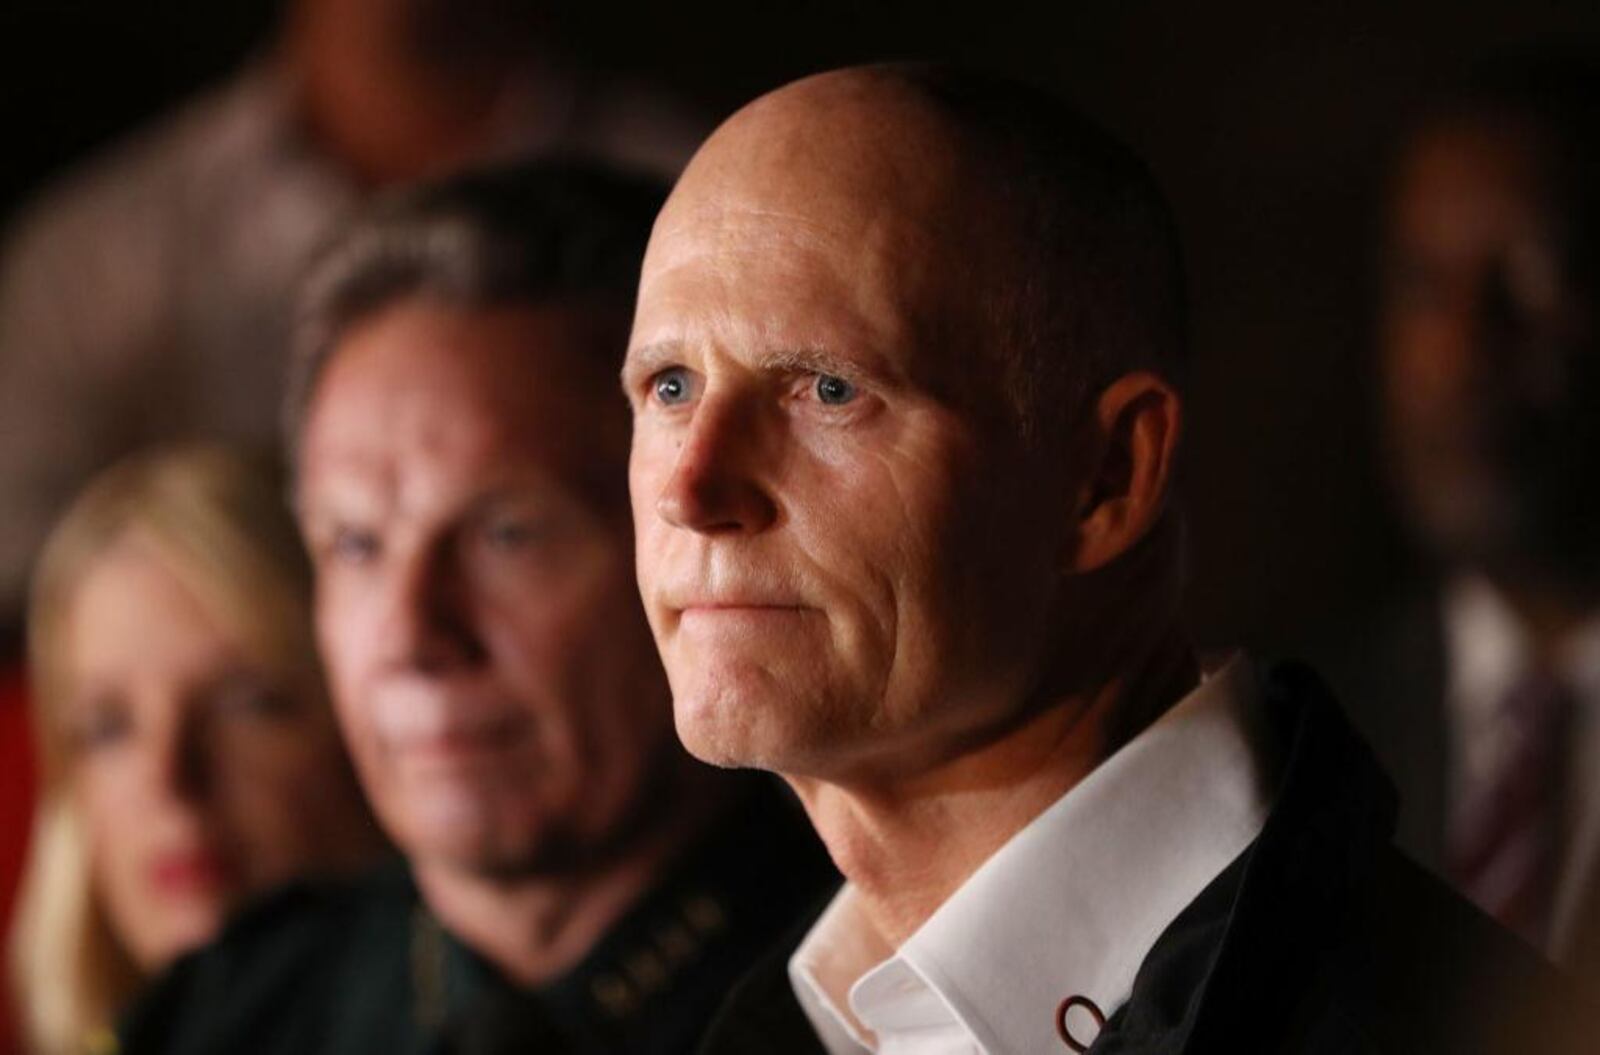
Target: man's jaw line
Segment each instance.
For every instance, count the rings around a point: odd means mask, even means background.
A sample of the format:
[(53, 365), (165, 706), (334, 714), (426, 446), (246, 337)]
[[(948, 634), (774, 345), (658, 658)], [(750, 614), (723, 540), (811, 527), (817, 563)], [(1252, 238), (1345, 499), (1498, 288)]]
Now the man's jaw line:
[(886, 771), (863, 767), (824, 775), (781, 774), (799, 799), (839, 870), (862, 892), (872, 922), (897, 945), (911, 935), (984, 861), (1099, 766), (1116, 744), (1111, 734), (1130, 687), (1121, 678), (1085, 693), (1059, 699), (997, 737), (978, 739), (969, 750), (942, 753), (913, 771)]

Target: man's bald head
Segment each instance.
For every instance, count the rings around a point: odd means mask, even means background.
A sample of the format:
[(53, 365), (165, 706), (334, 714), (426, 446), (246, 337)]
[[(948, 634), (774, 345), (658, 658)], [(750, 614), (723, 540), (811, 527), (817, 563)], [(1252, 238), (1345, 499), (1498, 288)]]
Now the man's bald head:
[(964, 341), (994, 354), (1003, 381), (1001, 394), (1028, 436), (1041, 437), (1044, 424), (1070, 419), (1087, 397), (1124, 372), (1147, 368), (1180, 385), (1186, 357), (1185, 291), (1175, 225), (1163, 196), (1143, 163), (1093, 123), (1033, 87), (987, 74), (928, 65), (887, 65), (835, 71), (799, 81), (752, 102), (723, 125), (695, 157), (673, 194), (657, 230), (725, 209), (773, 210), (830, 217), (870, 238), (892, 225), (921, 252), (899, 255), (899, 266), (927, 271), (922, 280), (942, 288), (949, 317), (927, 321), (932, 339)]
[(1176, 516), (1167, 515), (1183, 409), (1173, 383), (1183, 348), (1180, 271), (1169, 217), (1144, 167), (1100, 131), (1033, 90), (985, 76), (923, 67), (876, 67), (811, 77), (758, 100), (726, 122), (693, 160), (658, 220), (646, 256), (623, 383), (635, 412), (630, 470), (641, 590), (673, 686), (680, 736), (703, 759), (816, 775), (907, 773), (997, 736), (1079, 686), (1099, 683), (1173, 626), (1181, 577)]

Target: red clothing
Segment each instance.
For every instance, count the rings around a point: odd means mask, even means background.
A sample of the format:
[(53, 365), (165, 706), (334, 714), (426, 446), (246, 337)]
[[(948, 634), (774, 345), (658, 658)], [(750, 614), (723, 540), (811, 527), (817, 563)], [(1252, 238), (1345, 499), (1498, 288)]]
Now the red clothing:
[[(35, 771), (24, 683), (20, 669), (0, 666), (0, 934), (9, 934), (17, 886), (25, 856), (33, 809)], [(16, 1018), (4, 992), (0, 990), (0, 1055), (15, 1055), (21, 1049), (17, 1039)]]

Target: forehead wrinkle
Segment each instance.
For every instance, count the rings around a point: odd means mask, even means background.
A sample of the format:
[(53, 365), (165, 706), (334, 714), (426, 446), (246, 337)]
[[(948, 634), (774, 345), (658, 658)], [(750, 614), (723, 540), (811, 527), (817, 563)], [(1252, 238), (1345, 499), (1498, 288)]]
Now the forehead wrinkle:
[[(867, 331), (859, 338), (841, 334), (840, 348), (945, 349), (937, 354), (911, 354), (901, 363), (903, 377), (918, 377), (948, 395), (970, 375), (986, 324), (992, 285), (1014, 267), (1015, 252), (1008, 248), (1015, 218), (980, 176), (988, 170), (961, 151), (957, 133), (916, 104), (910, 126), (888, 119), (904, 107), (864, 105), (852, 86), (839, 84), (851, 114), (758, 102), (719, 131), (690, 165), (659, 219), (646, 261), (641, 306), (661, 282), (676, 285), (661, 301), (687, 301), (693, 311), (655, 304), (646, 325), (663, 334), (692, 314), (692, 326), (769, 347), (824, 345), (805, 324), (824, 314), (821, 337), (851, 317)], [(771, 277), (795, 325), (786, 336), (775, 315), (754, 319), (747, 306), (729, 307), (750, 258)], [(838, 312), (808, 312), (806, 294), (817, 304), (833, 301)], [(840, 136), (817, 134), (838, 124)], [(681, 270), (690, 277), (683, 286), (673, 276)], [(784, 283), (786, 270), (803, 282)], [(847, 149), (859, 139), (864, 153)]]
[(715, 206), (696, 208), (681, 217), (672, 215), (670, 203), (662, 219), (675, 222), (659, 225), (647, 253), (639, 294), (642, 302), (660, 281), (687, 273), (698, 283), (716, 282), (720, 295), (739, 288), (752, 263), (808, 276), (813, 273), (816, 264), (838, 253), (846, 241), (860, 247), (864, 233), (858, 230), (852, 233), (814, 218), (783, 209)]
[[(751, 277), (760, 272), (773, 290), (766, 297), (797, 309), (806, 298), (819, 298), (843, 310), (825, 315), (827, 329), (837, 332), (840, 345), (873, 347), (897, 342), (921, 320), (915, 297), (924, 285), (936, 240), (883, 210), (866, 222), (846, 228), (780, 209), (706, 208), (659, 228), (648, 258), (640, 298), (641, 306), (655, 299), (690, 303), (694, 324), (726, 333), (745, 331), (744, 342), (756, 347), (829, 347), (812, 333), (786, 334), (779, 312), (753, 319), (747, 305), (734, 306), (761, 283)], [(641, 312), (647, 344), (658, 343), (649, 339), (657, 312)], [(669, 331), (682, 323), (684, 311), (668, 311)], [(796, 310), (795, 316), (802, 328), (819, 317)]]
[(379, 521), (391, 530), (409, 524), (449, 524), (474, 519), (510, 501), (526, 498), (546, 498), (562, 489), (556, 477), (535, 467), (509, 465), (502, 471), (489, 475), (468, 476), (451, 473), (405, 474), (387, 466), (364, 478), (359, 474), (342, 473), (320, 483), (303, 512), (312, 523), (349, 519)]
[(465, 388), (448, 391), (440, 401), (416, 386), (388, 391), (378, 402), (383, 429), (380, 435), (367, 426), (329, 429), (308, 451), (317, 466), (307, 477), (316, 506), (326, 502), (360, 505), (375, 514), (405, 516), (417, 510), (472, 502), (493, 491), (546, 479), (552, 474), (540, 468), (522, 432), (527, 426), (511, 419), (511, 403)]
[[(735, 201), (720, 187), (712, 201), (697, 201), (690, 195), (669, 202), (659, 220), (647, 255), (648, 269), (671, 268), (677, 258), (753, 252), (782, 247), (816, 251), (845, 248), (855, 257), (872, 247), (880, 258), (904, 256), (906, 248), (924, 258), (939, 258), (948, 247), (950, 225), (933, 216), (921, 217), (902, 207), (895, 207), (893, 198), (819, 192), (808, 194), (799, 205), (764, 204), (759, 200)], [(830, 212), (845, 214), (830, 222)]]

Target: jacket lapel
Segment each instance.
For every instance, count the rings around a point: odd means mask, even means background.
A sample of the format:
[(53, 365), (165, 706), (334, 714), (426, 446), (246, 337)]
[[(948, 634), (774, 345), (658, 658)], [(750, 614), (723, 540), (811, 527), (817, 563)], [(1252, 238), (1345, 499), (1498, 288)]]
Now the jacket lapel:
[[(1394, 828), (1395, 795), (1366, 746), (1350, 728), (1315, 675), (1301, 666), (1282, 666), (1261, 678), (1267, 710), (1288, 749), (1270, 815), (1257, 841), (1201, 894), (1163, 934), (1142, 966), (1129, 1001), (1110, 1022), (1091, 1050), (1098, 1055), (1134, 1052), (1169, 1055), (1185, 1052), (1282, 1050), (1306, 1028), (1302, 998), (1321, 967), (1321, 956), (1371, 881)], [(1327, 1022), (1319, 1022), (1319, 1041), (1333, 1044), (1328, 1050), (1359, 1052), (1368, 1049), (1351, 1026), (1346, 1037), (1334, 1037)]]

